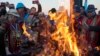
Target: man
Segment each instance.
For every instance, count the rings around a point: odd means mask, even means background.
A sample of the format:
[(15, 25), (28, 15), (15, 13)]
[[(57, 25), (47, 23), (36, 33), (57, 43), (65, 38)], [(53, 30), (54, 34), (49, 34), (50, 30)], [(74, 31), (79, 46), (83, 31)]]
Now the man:
[[(77, 40), (79, 48), (82, 50), (82, 53), (86, 47), (87, 48), (86, 44), (88, 43), (85, 41), (85, 38), (83, 32), (82, 25), (83, 21), (86, 17), (83, 15), (83, 11), (82, 11), (80, 6), (75, 5), (74, 9), (75, 21), (74, 28), (77, 35), (78, 42)], [(84, 48), (83, 46), (84, 44)]]
[(82, 13), (83, 13), (81, 9), (82, 8), (76, 5), (74, 8), (75, 21), (75, 27), (76, 33), (80, 36), (81, 31), (82, 29), (81, 30), (82, 26), (82, 22), (85, 17)]
[(48, 15), (48, 20), (49, 20), (51, 25), (50, 32), (53, 33), (56, 29), (56, 24), (55, 26), (56, 20), (55, 18), (57, 17), (57, 10), (55, 8), (51, 8), (53, 9), (49, 10)]
[(4, 39), (6, 31), (5, 24), (7, 20), (6, 14), (7, 12), (6, 13), (6, 8), (5, 3), (2, 2), (0, 6), (0, 56), (6, 56), (5, 45), (5, 43)]
[(92, 47), (96, 47), (97, 46), (97, 42), (98, 40), (99, 34), (94, 31), (96, 29), (92, 29), (95, 27), (93, 26), (99, 26), (100, 24), (100, 16), (97, 16), (95, 11), (96, 9), (94, 5), (88, 5), (87, 12), (88, 19), (85, 19), (83, 24), (85, 27), (84, 28), (88, 30), (84, 33), (86, 33), (86, 38), (88, 42), (88, 45), (89, 43)]
[(5, 3), (2, 2), (0, 6), (0, 17), (4, 17), (2, 16), (5, 15), (7, 13), (6, 8), (6, 7)]
[(19, 26), (18, 20), (19, 18), (19, 16), (16, 10), (14, 9), (10, 9), (8, 12), (8, 23), (7, 24), (9, 29), (8, 32), (8, 36), (7, 34), (8, 38), (9, 47), (8, 45), (9, 48), (9, 50), (12, 54), (16, 54), (19, 53), (19, 47), (20, 43), (19, 43), (21, 39), (21, 34), (22, 32)]
[(28, 16), (27, 8), (25, 7), (23, 3), (18, 3), (16, 7), (16, 9), (21, 18), (26, 19)]
[[(30, 15), (32, 15), (34, 16), (39, 13), (42, 12), (42, 8), (40, 2), (39, 1), (36, 3), (35, 4), (37, 4), (38, 7), (38, 11), (36, 11), (36, 8), (34, 7), (31, 8), (31, 10), (30, 10)], [(34, 3), (33, 4), (34, 4)]]
[(32, 4), (37, 4), (38, 8), (38, 10), (37, 12), (35, 7), (33, 7), (31, 8), (29, 14), (28, 21), (34, 20), (38, 20), (38, 15), (41, 11), (42, 13), (42, 8), (40, 2), (38, 1), (35, 3)]
[(84, 6), (83, 6), (79, 8), (81, 9), (81, 15), (86, 16), (86, 14)]

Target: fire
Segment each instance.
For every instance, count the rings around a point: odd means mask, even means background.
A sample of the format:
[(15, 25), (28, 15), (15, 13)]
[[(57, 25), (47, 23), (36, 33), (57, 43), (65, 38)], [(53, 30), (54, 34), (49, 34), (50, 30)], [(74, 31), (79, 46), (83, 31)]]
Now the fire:
[(27, 29), (25, 24), (24, 22), (22, 26), (23, 32), (23, 34), (29, 38), (30, 40), (31, 34), (27, 32)]
[[(64, 12), (60, 12), (62, 13), (58, 15), (62, 17), (57, 17), (59, 18), (57, 24), (56, 23), (57, 31), (53, 34), (52, 35), (52, 39), (57, 40), (55, 41), (59, 41), (58, 42), (59, 49), (60, 47), (64, 53), (65, 52), (70, 53), (70, 55), (72, 51), (74, 54), (74, 56), (79, 56), (79, 53), (77, 45), (76, 36), (75, 32), (73, 31), (69, 32), (71, 31), (69, 29), (71, 28), (67, 25), (65, 24), (69, 23), (68, 20), (67, 16), (66, 15), (66, 11), (62, 11)], [(57, 51), (58, 54), (61, 50), (59, 51)]]
[[(69, 19), (67, 14), (66, 13), (67, 11), (62, 7), (59, 9), (61, 10), (57, 16), (56, 17), (52, 16), (56, 19), (55, 23), (56, 22), (57, 31), (53, 33), (55, 34), (52, 34), (52, 39), (57, 41), (58, 43), (58, 50), (56, 51), (56, 55), (54, 56), (61, 56), (61, 53), (65, 52), (66, 53), (72, 55), (76, 56), (80, 56), (79, 53), (78, 47), (77, 44), (76, 36), (77, 36), (74, 30), (74, 20), (73, 7), (74, 2), (75, 1), (71, 0), (71, 7), (70, 12), (71, 10), (70, 15), (70, 19)], [(71, 25), (66, 25), (69, 24)], [(71, 28), (71, 32), (70, 30)], [(69, 22), (69, 20), (70, 20), (70, 21)], [(72, 53), (73, 53), (74, 54), (72, 54)]]
[[(55, 26), (56, 24), (57, 29), (52, 35), (51, 33), (51, 38), (49, 39), (52, 39), (45, 44), (43, 46), (44, 49), (42, 50), (43, 51), (36, 55), (37, 56), (82, 56), (79, 54), (79, 50), (77, 44), (77, 39), (76, 41), (77, 36), (74, 29), (74, 19), (73, 8), (73, 4), (74, 4), (73, 0), (71, 0), (71, 7), (70, 12), (71, 10), (70, 15), (70, 17), (68, 17), (67, 10), (63, 7), (64, 6), (60, 7), (60, 11), (58, 11), (58, 12), (51, 15), (50, 14), (51, 18), (54, 18), (52, 20), (56, 21), (55, 22)], [(22, 27), (24, 31), (23, 34), (27, 36), (29, 39), (31, 36), (27, 31), (27, 29), (25, 23), (24, 23)]]

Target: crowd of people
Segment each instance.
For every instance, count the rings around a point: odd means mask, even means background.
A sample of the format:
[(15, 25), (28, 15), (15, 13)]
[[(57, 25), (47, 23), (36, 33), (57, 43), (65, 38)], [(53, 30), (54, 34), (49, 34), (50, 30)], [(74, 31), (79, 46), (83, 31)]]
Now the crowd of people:
[[(22, 3), (18, 3), (16, 7), (16, 9), (14, 5), (15, 4), (10, 4), (7, 2), (8, 3), (1, 2), (0, 7), (0, 56), (6, 56), (6, 52), (5, 47), (6, 47), (5, 43), (5, 39), (8, 39), (7, 46), (8, 44), (9, 52), (13, 54), (13, 56), (17, 54), (23, 53), (24, 54), (27, 56), (29, 56), (29, 55), (32, 51), (32, 49), (33, 47), (33, 50), (39, 49), (37, 50), (37, 54), (40, 51), (39, 48), (43, 48), (42, 45), (47, 42), (44, 41), (48, 40), (48, 42), (50, 38), (50, 34), (52, 34), (55, 30), (56, 32), (56, 23), (54, 19), (49, 14), (50, 13), (54, 14), (58, 12), (57, 11), (55, 8), (53, 8), (50, 10), (48, 12), (48, 15), (45, 15), (43, 11), (42, 13), (42, 8), (40, 2), (36, 2), (35, 5), (36, 3), (38, 7), (38, 11), (35, 7), (32, 7), (31, 9), (24, 7), (26, 6)], [(100, 35), (100, 10), (97, 15), (96, 10), (97, 9), (93, 4), (89, 5), (86, 11), (84, 6), (81, 7), (77, 5), (75, 5), (73, 9), (74, 9), (75, 21), (74, 28), (76, 33), (77, 33), (79, 40), (80, 38), (80, 42), (79, 44), (83, 43), (81, 41), (81, 38), (84, 43), (83, 39), (84, 40), (86, 40), (86, 44), (92, 48), (94, 48), (98, 46), (100, 46), (100, 37), (99, 39)], [(28, 34), (25, 31), (25, 26), (27, 30), (26, 31), (30, 33), (32, 35), (32, 39), (31, 36), (25, 34)], [(6, 10), (6, 7), (10, 8), (9, 9), (9, 11)], [(48, 37), (48, 39), (44, 38), (47, 37)], [(54, 16), (56, 16), (55, 14)], [(68, 16), (67, 14), (66, 16)], [(32, 47), (30, 46), (34, 46)], [(35, 53), (34, 51), (33, 52)]]

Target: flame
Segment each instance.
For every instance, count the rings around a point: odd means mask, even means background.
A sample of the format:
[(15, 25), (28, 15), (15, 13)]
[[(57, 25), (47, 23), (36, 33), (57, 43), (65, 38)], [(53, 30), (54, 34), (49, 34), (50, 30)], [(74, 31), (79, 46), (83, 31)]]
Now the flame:
[(100, 51), (100, 46), (96, 46), (98, 47), (94, 47), (99, 51)]
[[(52, 34), (52, 39), (57, 41), (58, 43), (58, 50), (56, 51), (56, 55), (54, 56), (61, 56), (61, 54), (59, 53), (64, 52), (68, 52), (66, 53), (73, 55), (71, 54), (72, 52), (74, 56), (80, 56), (79, 53), (78, 47), (77, 44), (76, 36), (77, 36), (74, 29), (74, 18), (73, 9), (74, 1), (73, 0), (69, 1), (71, 2), (70, 12), (71, 10), (70, 15), (70, 20), (69, 22), (68, 14), (66, 14), (67, 11), (62, 7), (59, 9), (61, 10), (58, 15), (54, 17), (54, 14), (53, 16), (51, 15), (50, 14), (51, 18), (53, 17), (55, 21), (56, 23), (57, 31), (56, 32)], [(71, 25), (66, 25), (69, 24)], [(70, 30), (71, 28), (71, 32)], [(55, 20), (55, 19), (56, 19), (57, 20)], [(60, 50), (59, 51), (59, 49), (60, 49)]]
[[(42, 53), (41, 51), (38, 55), (37, 53), (36, 56), (82, 56), (79, 54), (78, 45), (77, 47), (77, 42), (76, 37), (77, 39), (77, 34), (75, 33), (74, 26), (74, 17), (73, 10), (74, 0), (71, 0), (71, 4), (70, 9), (71, 7), (70, 12), (70, 19), (68, 16), (67, 10), (62, 6), (60, 7), (60, 11), (58, 11), (58, 12), (53, 14), (50, 12), (49, 14), (52, 19), (50, 20), (54, 20), (57, 30), (53, 33), (52, 32), (51, 37), (46, 44), (43, 45), (43, 48)], [(27, 29), (25, 25), (25, 22), (22, 27), (24, 31), (23, 34), (24, 34), (30, 38), (31, 36), (27, 31)]]
[(22, 26), (23, 32), (24, 36), (25, 34), (30, 40), (31, 34), (28, 33), (27, 30), (25, 23), (24, 22)]
[[(62, 18), (58, 17), (59, 19), (56, 25), (57, 27), (57, 31), (52, 35), (52, 39), (56, 40), (56, 42), (57, 40), (59, 44), (58, 45), (60, 49), (62, 46), (62, 51), (67, 52), (71, 52), (69, 53), (73, 52), (75, 56), (79, 56), (79, 53), (77, 45), (76, 37), (74, 36), (76, 36), (74, 31), (71, 31), (70, 33), (69, 28), (70, 28), (67, 24), (66, 26), (66, 22), (69, 23), (68, 20), (68, 18), (67, 18), (65, 13), (67, 11), (62, 12), (61, 13), (59, 16), (62, 16), (60, 17)], [(71, 21), (71, 23), (72, 23), (72, 22)], [(72, 27), (72, 29), (73, 29), (73, 28)]]

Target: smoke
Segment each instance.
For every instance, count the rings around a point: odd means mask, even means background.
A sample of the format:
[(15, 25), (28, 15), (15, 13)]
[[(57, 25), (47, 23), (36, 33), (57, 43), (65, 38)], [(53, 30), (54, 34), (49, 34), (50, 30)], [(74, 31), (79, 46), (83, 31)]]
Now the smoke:
[(59, 7), (61, 6), (65, 6), (63, 7), (68, 10), (68, 14), (70, 14), (70, 0), (58, 0), (59, 2)]

